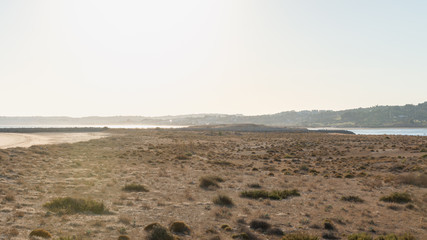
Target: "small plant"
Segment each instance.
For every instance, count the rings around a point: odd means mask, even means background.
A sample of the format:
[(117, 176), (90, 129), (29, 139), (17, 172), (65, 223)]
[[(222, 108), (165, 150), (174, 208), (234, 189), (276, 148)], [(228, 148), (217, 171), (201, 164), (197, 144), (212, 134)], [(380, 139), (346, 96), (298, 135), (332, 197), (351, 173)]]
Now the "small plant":
[(400, 203), (400, 204), (405, 203), (411, 202), (412, 200), (409, 194), (407, 193), (401, 193), (395, 192), (388, 196), (381, 197), (380, 200), (383, 201), (387, 202)]
[(319, 240), (319, 237), (307, 234), (308, 233), (289, 233), (291, 234), (287, 234), (281, 239), (284, 240)]
[(144, 228), (145, 231), (149, 231), (153, 230), (153, 228), (157, 226), (158, 227), (162, 227), (162, 225), (159, 225), (161, 224), (154, 222), (156, 223), (152, 223), (150, 224), (145, 227)]
[(364, 200), (357, 196), (349, 195), (350, 196), (345, 196), (341, 197), (342, 202), (343, 201), (346, 201), (356, 203), (363, 203), (364, 201)]
[(230, 230), (231, 232), (232, 228), (227, 224), (223, 224), (222, 226), (221, 224), (221, 229), (223, 229), (227, 231)]
[(225, 195), (219, 194), (221, 195), (219, 195), (213, 199), (213, 202), (217, 205), (230, 207), (234, 205), (232, 199), (229, 197)]
[(4, 198), (5, 200), (11, 202), (15, 200), (15, 196), (11, 193), (9, 191), (9, 194), (8, 192)]
[(173, 222), (170, 227), (170, 231), (174, 233), (183, 234), (190, 234), (191, 230), (190, 229), (184, 222), (178, 221), (177, 222)]
[(298, 191), (294, 189), (295, 190), (274, 190), (272, 191), (258, 190), (244, 191), (240, 193), (240, 196), (243, 197), (257, 199), (261, 198), (266, 199), (266, 198), (274, 200), (279, 200), (288, 198), (292, 196), (300, 196), (299, 192)]
[(31, 232), (29, 235), (31, 237), (39, 237), (44, 238), (48, 239), (46, 238), (51, 238), (52, 236), (49, 232), (43, 229), (36, 229), (32, 231)]
[(130, 240), (130, 238), (129, 237), (125, 235), (122, 235), (118, 237), (118, 240)]
[(271, 224), (268, 223), (268, 222), (260, 220), (254, 220), (250, 222), (250, 228), (257, 230), (260, 230), (264, 232), (271, 228)]
[(234, 239), (251, 240), (258, 240), (259, 238), (246, 227), (240, 227), (238, 230), (239, 233), (237, 234), (233, 234), (232, 237)]
[(241, 233), (237, 234), (233, 234), (232, 237), (234, 239), (240, 239), (245, 240), (250, 239), (247, 233)]
[(150, 191), (144, 186), (139, 184), (129, 184), (125, 185), (122, 189), (123, 191), (132, 192), (146, 192)]
[(330, 220), (329, 221), (328, 219), (324, 221), (324, 229), (329, 230), (334, 230), (335, 228)]
[(251, 183), (253, 184), (248, 184), (248, 187), (258, 189), (262, 188), (262, 186), (260, 184), (256, 183)]
[(63, 198), (57, 198), (48, 203), (44, 204), (44, 207), (53, 212), (61, 213), (65, 214), (86, 213), (102, 214), (107, 212), (107, 210), (103, 203), (92, 200), (77, 199), (69, 197)]
[(152, 229), (149, 232), (148, 237), (147, 235), (147, 240), (174, 240), (174, 236), (164, 227), (160, 225), (154, 225)]
[(217, 188), (219, 187), (218, 183), (224, 181), (221, 177), (215, 176), (205, 176), (200, 178), (200, 182), (199, 186), (202, 188), (207, 189), (213, 188)]

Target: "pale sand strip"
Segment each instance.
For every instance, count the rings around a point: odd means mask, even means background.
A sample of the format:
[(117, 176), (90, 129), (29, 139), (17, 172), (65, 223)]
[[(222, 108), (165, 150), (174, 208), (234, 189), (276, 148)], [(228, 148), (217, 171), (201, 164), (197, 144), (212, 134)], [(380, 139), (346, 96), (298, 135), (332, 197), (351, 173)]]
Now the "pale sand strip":
[(55, 144), (58, 143), (72, 143), (82, 141), (87, 141), (92, 139), (96, 139), (106, 137), (111, 135), (107, 133), (95, 132), (90, 133), (0, 133), (0, 149), (10, 148), (15, 147), (29, 147), (33, 145)]

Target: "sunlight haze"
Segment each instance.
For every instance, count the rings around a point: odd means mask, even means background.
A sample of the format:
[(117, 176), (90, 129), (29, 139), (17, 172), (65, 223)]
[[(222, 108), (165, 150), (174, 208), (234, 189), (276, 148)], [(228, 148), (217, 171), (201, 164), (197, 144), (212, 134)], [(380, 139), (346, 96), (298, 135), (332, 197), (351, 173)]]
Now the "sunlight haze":
[(268, 114), (292, 110), (330, 109), (335, 110), (382, 105), (418, 104), (427, 100), (427, 30), (427, 1), (332, 1), (198, 1), (108, 1), (104, 0), (66, 1), (13, 1), (0, 1), (0, 116), (97, 116), (130, 115), (154, 116), (203, 113), (243, 114), (248, 115)]

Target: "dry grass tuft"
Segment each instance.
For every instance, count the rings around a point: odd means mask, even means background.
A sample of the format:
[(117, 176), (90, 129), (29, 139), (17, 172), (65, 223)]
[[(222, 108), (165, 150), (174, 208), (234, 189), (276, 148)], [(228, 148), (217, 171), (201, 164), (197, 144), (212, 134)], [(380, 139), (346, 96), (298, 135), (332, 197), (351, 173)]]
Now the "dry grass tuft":
[(413, 173), (409, 173), (409, 174), (402, 175), (396, 178), (397, 182), (399, 182), (403, 184), (412, 185), (420, 187), (427, 187), (427, 174), (425, 173), (419, 174), (417, 175)]

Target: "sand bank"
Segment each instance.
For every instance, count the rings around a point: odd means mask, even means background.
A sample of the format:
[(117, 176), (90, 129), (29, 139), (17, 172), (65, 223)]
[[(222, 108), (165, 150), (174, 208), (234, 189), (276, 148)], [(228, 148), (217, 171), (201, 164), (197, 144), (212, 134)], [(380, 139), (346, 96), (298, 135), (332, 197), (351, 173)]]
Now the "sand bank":
[(15, 147), (29, 147), (33, 145), (55, 144), (58, 143), (70, 143), (82, 141), (87, 141), (92, 139), (96, 139), (104, 137), (111, 135), (107, 133), (95, 132), (91, 132), (89, 133), (0, 133), (0, 149)]

